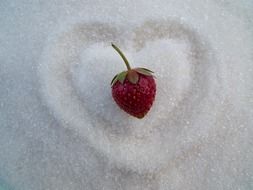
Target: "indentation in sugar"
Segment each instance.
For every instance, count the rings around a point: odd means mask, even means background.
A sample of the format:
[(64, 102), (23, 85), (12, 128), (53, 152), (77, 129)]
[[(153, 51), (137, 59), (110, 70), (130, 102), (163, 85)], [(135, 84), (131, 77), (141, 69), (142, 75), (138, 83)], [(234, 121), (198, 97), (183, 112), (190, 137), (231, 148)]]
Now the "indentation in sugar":
[[(124, 36), (125, 27), (116, 30), (105, 24), (75, 24), (69, 31), (59, 35), (58, 40), (50, 46), (43, 62), (50, 65), (41, 69), (41, 74), (44, 93), (51, 109), (56, 113), (58, 120), (63, 120), (66, 127), (74, 130), (89, 140), (92, 145), (120, 165), (124, 165), (132, 168), (138, 166), (139, 170), (161, 167), (171, 159), (179, 155), (181, 151), (187, 151), (188, 147), (182, 148), (183, 142), (179, 140), (194, 132), (201, 126), (194, 126), (192, 108), (196, 111), (201, 109), (199, 104), (210, 89), (207, 78), (212, 72), (206, 73), (206, 68), (213, 58), (205, 52), (210, 47), (201, 45), (199, 35), (187, 27), (175, 21), (149, 21), (130, 29)], [(111, 98), (110, 82), (113, 76), (125, 69), (123, 62), (110, 46), (112, 40), (122, 44), (122, 49), (126, 49), (126, 55), (131, 55), (129, 59), (133, 67), (148, 67), (156, 72), (158, 92), (155, 103), (148, 116), (141, 120), (130, 117), (119, 109)], [(185, 132), (185, 121), (192, 121), (192, 127)], [(204, 133), (208, 132), (209, 124), (202, 128)], [(193, 141), (198, 141), (198, 136), (194, 136)], [(87, 40), (88, 34), (94, 37)], [(215, 69), (216, 65), (212, 63), (211, 67)], [(95, 25), (100, 30), (93, 30)]]

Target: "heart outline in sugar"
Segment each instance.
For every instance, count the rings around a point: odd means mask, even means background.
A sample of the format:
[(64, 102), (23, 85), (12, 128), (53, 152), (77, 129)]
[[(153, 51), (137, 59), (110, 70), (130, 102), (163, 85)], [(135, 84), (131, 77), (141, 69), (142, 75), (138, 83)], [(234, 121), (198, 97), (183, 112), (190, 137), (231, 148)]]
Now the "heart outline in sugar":
[(201, 44), (198, 35), (190, 29), (175, 21), (148, 21), (134, 29), (133, 47), (138, 51), (145, 46), (146, 41), (152, 39), (152, 40), (168, 38), (180, 38), (188, 40), (191, 44), (193, 71), (193, 79), (191, 83), (191, 88), (184, 99), (180, 103), (176, 109), (165, 118), (160, 118), (159, 124), (151, 124), (153, 128), (147, 128), (151, 131), (148, 136), (137, 136), (130, 131), (125, 138), (116, 134), (111, 133), (111, 130), (103, 128), (103, 123), (107, 121), (98, 119), (94, 122), (73, 86), (71, 72), (71, 66), (78, 62), (80, 51), (84, 43), (87, 46), (100, 42), (108, 42), (109, 45), (112, 40), (117, 44), (125, 45), (125, 41), (121, 39), (123, 29), (119, 30), (103, 23), (90, 23), (92, 24), (79, 23), (68, 26), (69, 31), (59, 31), (52, 35), (42, 56), (39, 72), (43, 96), (50, 110), (52, 110), (57, 119), (67, 128), (75, 131), (80, 135), (86, 138), (96, 150), (103, 153), (112, 161), (120, 167), (129, 167), (140, 171), (145, 170), (153, 170), (161, 167), (172, 159), (179, 156), (188, 149), (184, 146), (186, 142), (190, 147), (190, 144), (198, 140), (198, 137), (191, 142), (186, 140), (195, 131), (188, 128), (186, 135), (184, 129), (187, 122), (191, 121), (193, 106), (195, 111), (198, 112), (200, 108), (199, 104), (209, 90), (207, 80), (208, 74), (205, 69), (210, 61), (210, 57), (206, 53), (206, 47)]

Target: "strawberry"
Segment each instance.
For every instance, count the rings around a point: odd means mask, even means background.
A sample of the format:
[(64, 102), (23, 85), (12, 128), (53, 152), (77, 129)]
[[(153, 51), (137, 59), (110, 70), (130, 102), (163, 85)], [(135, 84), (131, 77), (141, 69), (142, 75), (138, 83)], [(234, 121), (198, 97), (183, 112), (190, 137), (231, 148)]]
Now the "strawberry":
[(129, 114), (140, 119), (144, 117), (150, 109), (152, 105), (155, 98), (156, 92), (156, 84), (153, 75), (153, 71), (145, 68), (131, 68), (128, 61), (120, 49), (112, 43), (112, 47), (117, 51), (124, 61), (127, 67), (127, 71), (123, 71), (116, 75), (112, 80), (111, 84), (112, 90), (112, 94), (113, 98), (120, 108)]

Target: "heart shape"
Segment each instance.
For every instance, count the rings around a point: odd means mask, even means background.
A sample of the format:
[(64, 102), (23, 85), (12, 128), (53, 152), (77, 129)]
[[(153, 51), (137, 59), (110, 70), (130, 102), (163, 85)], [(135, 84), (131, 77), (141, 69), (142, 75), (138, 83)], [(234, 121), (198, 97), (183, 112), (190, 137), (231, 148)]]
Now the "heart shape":
[[(59, 31), (52, 35), (43, 54), (39, 70), (44, 98), (50, 110), (52, 110), (56, 117), (65, 127), (75, 131), (89, 141), (96, 150), (103, 153), (112, 161), (119, 165), (140, 170), (152, 170), (163, 167), (169, 160), (174, 159), (189, 151), (194, 143), (199, 141), (199, 137), (192, 139), (193, 133), (198, 130), (206, 133), (207, 129), (203, 126), (195, 125), (192, 116), (202, 109), (200, 103), (209, 91), (207, 77), (213, 73), (208, 73), (206, 68), (213, 58), (206, 52), (207, 45), (200, 44), (200, 37), (194, 31), (175, 21), (148, 21), (134, 28), (116, 28), (104, 23), (72, 23), (67, 31)], [(140, 66), (149, 68), (155, 71), (157, 79), (157, 92), (156, 101), (148, 117), (141, 120), (135, 119), (120, 111), (112, 99), (111, 94), (110, 82), (114, 74), (122, 70), (121, 59), (110, 46), (111, 41), (120, 44), (122, 48), (126, 49), (125, 53), (134, 67)]]

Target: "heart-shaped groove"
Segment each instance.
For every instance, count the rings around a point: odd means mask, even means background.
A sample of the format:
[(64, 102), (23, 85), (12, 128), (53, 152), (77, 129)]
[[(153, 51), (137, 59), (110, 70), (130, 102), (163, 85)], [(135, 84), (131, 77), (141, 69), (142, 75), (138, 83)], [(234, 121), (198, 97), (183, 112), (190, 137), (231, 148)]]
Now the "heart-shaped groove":
[[(148, 21), (143, 24), (138, 26), (132, 31), (134, 38), (124, 36), (124, 27), (120, 30), (112, 27), (107, 24), (97, 23), (84, 24), (82, 23), (74, 24), (69, 31), (61, 32), (54, 34), (42, 57), (39, 72), (41, 79), (42, 89), (43, 95), (48, 106), (53, 112), (56, 117), (65, 127), (75, 131), (89, 141), (92, 146), (106, 155), (112, 160), (121, 165), (133, 168), (137, 166), (140, 170), (144, 170), (161, 167), (170, 160), (180, 155), (181, 152), (175, 152), (176, 149), (187, 151), (180, 140), (183, 136), (177, 136), (184, 134), (185, 118), (189, 123), (192, 119), (192, 110), (201, 110), (200, 103), (209, 91), (207, 78), (211, 73), (207, 73), (206, 68), (212, 58), (206, 53), (207, 45), (203, 46), (200, 42), (200, 37), (192, 30), (176, 21)], [(110, 47), (110, 42), (113, 41), (126, 47), (127, 42), (121, 39), (124, 37), (124, 39), (129, 38), (133, 45), (133, 49), (138, 53), (143, 49), (147, 47), (146, 43), (152, 43), (158, 40), (164, 40), (168, 39), (179, 40), (186, 40), (190, 45), (189, 59), (191, 80), (189, 84), (189, 89), (183, 90), (182, 97), (175, 107), (172, 106), (170, 111), (166, 111), (166, 107), (162, 101), (162, 95), (165, 99), (169, 92), (163, 92), (164, 85), (170, 82), (157, 84), (161, 88), (161, 92), (157, 96), (158, 101), (157, 106), (154, 110), (155, 117), (149, 118), (141, 121), (130, 120), (122, 114), (118, 112), (111, 98), (110, 89), (106, 80), (110, 81), (112, 74), (112, 68), (103, 66), (103, 70), (99, 76), (104, 76), (99, 78), (96, 75), (96, 80), (86, 80), (95, 77), (94, 72), (89, 72), (91, 69), (99, 71), (99, 67), (94, 68), (94, 65), (88, 65), (87, 56), (92, 54), (89, 52), (84, 55), (86, 61), (80, 64), (81, 59), (80, 56), (82, 49), (86, 51), (95, 44), (102, 43), (104, 48), (106, 49), (105, 43)], [(80, 85), (76, 85), (76, 81), (87, 81), (81, 90)], [(86, 68), (80, 70), (86, 73), (76, 74), (74, 73), (81, 69), (80, 65)], [(158, 80), (163, 80), (163, 77), (157, 71), (157, 76)], [(85, 80), (81, 80), (78, 76), (83, 76)], [(165, 66), (159, 70), (161, 71), (166, 70)], [(188, 135), (194, 131), (188, 130)], [(106, 56), (99, 59), (104, 61)], [(90, 89), (92, 83), (95, 88)], [(104, 62), (103, 64), (109, 64), (111, 63)], [(168, 147), (167, 144), (174, 145)], [(167, 51), (166, 55), (171, 53)], [(90, 92), (94, 92), (93, 96)]]

